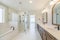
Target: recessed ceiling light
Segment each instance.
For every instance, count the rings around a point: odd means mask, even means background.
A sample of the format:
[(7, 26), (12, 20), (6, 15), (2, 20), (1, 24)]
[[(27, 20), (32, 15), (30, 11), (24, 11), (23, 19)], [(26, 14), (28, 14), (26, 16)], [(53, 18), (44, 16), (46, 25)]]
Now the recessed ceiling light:
[(32, 3), (32, 1), (30, 0), (29, 3)]

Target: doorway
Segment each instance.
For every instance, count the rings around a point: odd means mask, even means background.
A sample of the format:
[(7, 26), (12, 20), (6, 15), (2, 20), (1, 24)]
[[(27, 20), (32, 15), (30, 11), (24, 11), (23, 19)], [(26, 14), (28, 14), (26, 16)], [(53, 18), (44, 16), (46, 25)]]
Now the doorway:
[(35, 29), (35, 15), (30, 15), (30, 27), (31, 31), (33, 29)]
[(30, 16), (25, 15), (24, 18), (24, 23), (25, 25), (23, 26), (26, 28), (24, 28), (26, 32), (28, 29), (35, 29), (35, 15), (28, 15)]

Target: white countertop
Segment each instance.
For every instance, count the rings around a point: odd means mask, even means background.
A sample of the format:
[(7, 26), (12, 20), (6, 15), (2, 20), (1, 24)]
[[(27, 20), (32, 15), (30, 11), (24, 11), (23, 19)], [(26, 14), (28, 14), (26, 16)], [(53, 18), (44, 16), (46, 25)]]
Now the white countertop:
[(48, 32), (58, 40), (60, 40), (60, 30), (57, 30), (52, 27), (51, 27), (47, 25), (45, 25), (41, 23), (37, 22), (42, 28)]

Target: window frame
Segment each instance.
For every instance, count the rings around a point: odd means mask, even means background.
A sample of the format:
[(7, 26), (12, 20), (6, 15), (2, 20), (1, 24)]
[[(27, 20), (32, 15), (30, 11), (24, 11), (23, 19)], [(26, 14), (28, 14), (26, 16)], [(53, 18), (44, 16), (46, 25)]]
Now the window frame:
[(2, 22), (0, 22), (0, 24), (3, 23), (5, 23), (5, 7), (1, 5), (0, 4), (0, 8), (2, 9)]

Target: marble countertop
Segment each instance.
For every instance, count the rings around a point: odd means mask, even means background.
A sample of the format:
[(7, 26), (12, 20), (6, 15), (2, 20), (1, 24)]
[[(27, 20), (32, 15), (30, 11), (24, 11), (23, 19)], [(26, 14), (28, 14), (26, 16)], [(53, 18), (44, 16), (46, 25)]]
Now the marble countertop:
[(38, 23), (42, 28), (48, 32), (58, 40), (60, 40), (60, 30), (57, 30), (51, 26), (45, 25), (41, 23), (38, 22)]

